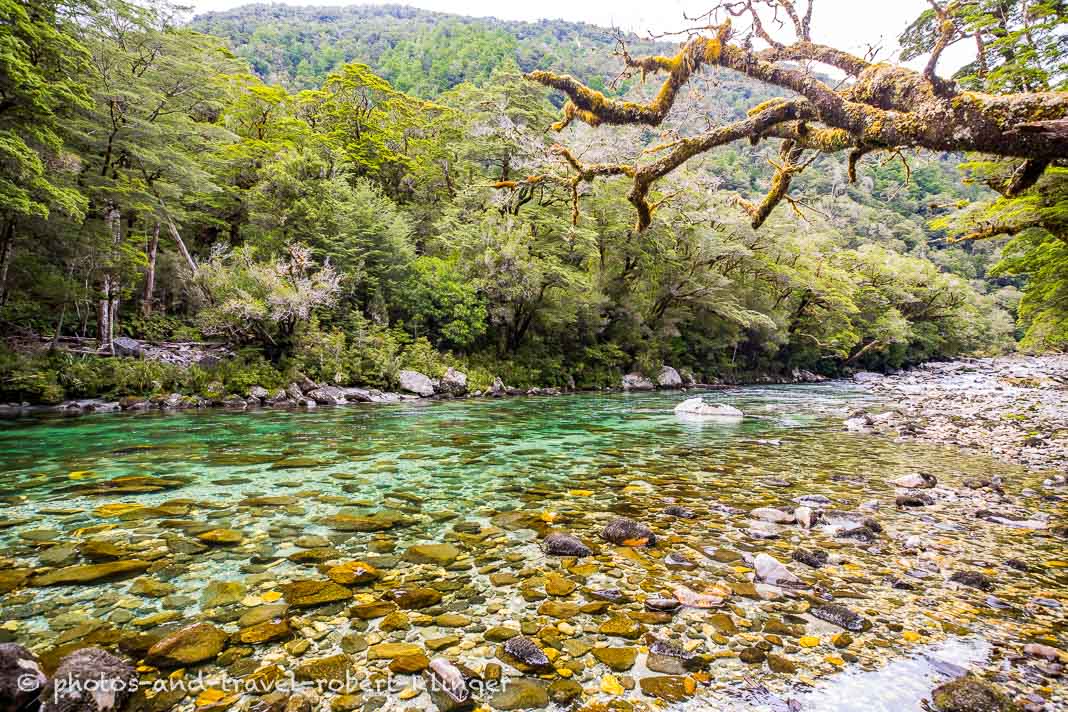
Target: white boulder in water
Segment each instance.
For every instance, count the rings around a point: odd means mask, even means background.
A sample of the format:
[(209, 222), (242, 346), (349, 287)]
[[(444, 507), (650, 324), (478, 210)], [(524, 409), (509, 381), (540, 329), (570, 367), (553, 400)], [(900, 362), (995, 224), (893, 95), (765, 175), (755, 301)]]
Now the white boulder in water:
[(684, 400), (674, 408), (675, 414), (679, 416), (725, 420), (740, 420), (744, 417), (742, 411), (730, 405), (708, 403), (699, 397)]

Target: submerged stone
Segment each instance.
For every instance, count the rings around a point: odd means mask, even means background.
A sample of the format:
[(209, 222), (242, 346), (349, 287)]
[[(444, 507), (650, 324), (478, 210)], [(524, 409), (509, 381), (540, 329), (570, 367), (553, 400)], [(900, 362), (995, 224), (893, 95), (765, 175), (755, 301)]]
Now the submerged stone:
[(148, 650), (146, 661), (159, 667), (182, 667), (214, 659), (222, 650), (227, 640), (228, 636), (224, 631), (210, 624), (201, 623), (178, 630), (165, 636)]
[(31, 581), (31, 585), (40, 587), (57, 585), (78, 584), (87, 584), (117, 579), (134, 575), (142, 572), (149, 568), (151, 564), (147, 561), (135, 560), (125, 560), (98, 564), (71, 566), (34, 577)]
[(353, 595), (352, 591), (329, 580), (300, 580), (278, 586), (288, 604), (298, 608), (306, 608), (351, 599)]
[(619, 546), (642, 547), (656, 545), (656, 536), (648, 526), (626, 518), (616, 518), (607, 524), (602, 531), (601, 535), (603, 539)]
[(932, 691), (932, 700), (935, 708), (940, 712), (1017, 712), (1019, 708), (1009, 700), (1005, 694), (988, 683), (972, 675), (967, 675), (943, 684)]
[(549, 555), (556, 556), (586, 557), (592, 555), (592, 550), (576, 537), (568, 534), (556, 532), (558, 533), (552, 533), (545, 537), (542, 544), (544, 552)]
[(810, 612), (814, 617), (852, 632), (861, 632), (867, 630), (871, 627), (871, 622), (846, 607), (836, 604), (828, 604), (812, 608)]
[(551, 662), (545, 653), (534, 640), (526, 636), (517, 636), (511, 638), (503, 643), (500, 648), (498, 657), (507, 663), (525, 673), (534, 672), (542, 672), (551, 669)]

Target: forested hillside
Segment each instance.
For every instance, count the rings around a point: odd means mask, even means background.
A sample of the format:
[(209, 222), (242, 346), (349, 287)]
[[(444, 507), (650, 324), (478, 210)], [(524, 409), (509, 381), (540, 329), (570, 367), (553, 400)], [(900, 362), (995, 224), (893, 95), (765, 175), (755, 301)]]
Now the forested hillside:
[[(571, 73), (604, 96), (651, 102), (659, 87), (632, 70), (617, 83), (621, 65), (610, 31), (567, 22), (511, 23), (444, 16), (398, 7), (329, 9), (250, 6), (180, 24), (164, 13), (114, 0), (93, 4), (74, 2), (4, 3), (5, 30), (17, 40), (4, 61), (3, 137), (0, 323), (12, 339), (0, 362), (0, 400), (54, 401), (63, 398), (175, 391), (221, 395), (286, 384), (299, 371), (321, 382), (391, 386), (405, 366), (436, 375), (452, 364), (469, 372), (477, 389), (498, 376), (513, 385), (615, 386), (626, 371), (654, 373), (666, 362), (703, 380), (806, 369), (832, 375), (848, 368), (890, 368), (931, 358), (1010, 349), (1039, 313), (1047, 322), (1035, 347), (1063, 344), (1063, 310), (1035, 293), (1017, 328), (1013, 322), (1027, 265), (1001, 263), (1002, 282), (987, 279), (999, 244), (981, 240), (949, 246), (945, 238), (966, 233), (956, 209), (980, 221), (993, 193), (956, 167), (966, 156), (951, 151), (881, 152), (855, 163), (846, 154), (816, 153), (793, 181), (790, 197), (757, 228), (743, 207), (768, 192), (771, 169), (786, 160), (769, 141), (732, 142), (687, 163), (654, 190), (656, 221), (637, 230), (623, 170), (596, 181), (566, 178), (567, 167), (652, 162), (667, 148), (791, 93), (724, 68), (709, 68), (660, 125), (603, 130), (574, 122), (558, 134), (547, 130), (559, 117), (563, 96), (523, 77), (532, 68)], [(182, 367), (110, 357), (120, 334), (151, 340), (223, 340), (240, 354), (222, 364)], [(628, 52), (675, 51), (675, 44), (652, 47), (625, 37)], [(1028, 225), (1021, 239), (1046, 241)]]

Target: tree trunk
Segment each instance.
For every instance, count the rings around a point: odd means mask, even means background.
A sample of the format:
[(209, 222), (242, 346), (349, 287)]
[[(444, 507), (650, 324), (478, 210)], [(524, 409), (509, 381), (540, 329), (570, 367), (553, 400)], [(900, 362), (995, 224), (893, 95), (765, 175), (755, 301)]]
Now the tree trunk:
[(181, 254), (195, 277), (198, 271), (198, 266), (195, 260), (192, 256), (182, 238), (176, 226), (168, 215), (166, 220), (170, 234), (175, 241)]
[(148, 263), (145, 274), (145, 281), (142, 304), (142, 311), (145, 318), (152, 315), (154, 303), (154, 294), (156, 270), (156, 263), (159, 241), (160, 225), (157, 221), (152, 235), (149, 239), (146, 252)]
[[(114, 354), (114, 346), (113, 342), (116, 322), (118, 317), (119, 297), (121, 286), (117, 275), (110, 271), (113, 267), (109, 267), (103, 278), (102, 294), (98, 304), (98, 333), (99, 349), (110, 354)], [(112, 206), (108, 211), (105, 218), (108, 227), (111, 233), (113, 246), (117, 247), (121, 240), (122, 234), (121, 211), (116, 207)], [(112, 254), (113, 258), (117, 257), (117, 250)]]
[(15, 226), (15, 222), (14, 218), (10, 218), (5, 222), (0, 240), (0, 308), (6, 304), (8, 293), (7, 281), (9, 269), (14, 249)]

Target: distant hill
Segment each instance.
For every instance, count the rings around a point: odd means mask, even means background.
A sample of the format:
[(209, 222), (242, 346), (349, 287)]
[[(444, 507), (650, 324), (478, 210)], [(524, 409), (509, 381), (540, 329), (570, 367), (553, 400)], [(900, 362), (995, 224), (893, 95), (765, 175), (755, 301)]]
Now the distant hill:
[[(368, 64), (403, 91), (430, 98), (462, 82), (481, 84), (500, 63), (511, 57), (523, 70), (550, 69), (571, 73), (609, 93), (625, 93), (625, 84), (614, 91), (607, 86), (620, 70), (619, 58), (612, 55), (616, 45), (611, 29), (580, 23), (551, 20), (532, 22), (504, 21), (493, 18), (476, 18), (433, 12), (399, 5), (373, 6), (316, 7), (257, 4), (196, 16), (190, 24), (196, 30), (227, 39), (237, 54), (247, 60), (262, 79), (294, 89), (315, 88), (337, 66), (352, 61)], [(674, 44), (643, 41), (631, 34), (627, 44), (637, 52), (672, 52)]]

